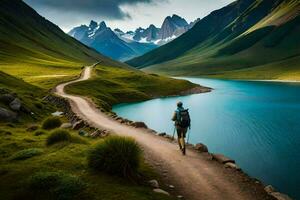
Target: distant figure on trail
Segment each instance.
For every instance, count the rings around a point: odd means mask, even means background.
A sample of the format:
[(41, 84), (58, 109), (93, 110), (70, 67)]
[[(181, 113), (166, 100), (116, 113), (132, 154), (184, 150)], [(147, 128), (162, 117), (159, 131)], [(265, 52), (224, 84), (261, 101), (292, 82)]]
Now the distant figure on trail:
[[(181, 150), (183, 155), (185, 155), (186, 151), (186, 149), (185, 140), (187, 131), (190, 126), (191, 122), (190, 117), (188, 110), (189, 109), (184, 109), (182, 101), (177, 103), (177, 108), (171, 120), (175, 122), (175, 126), (177, 133), (178, 142), (180, 150)], [(174, 131), (173, 138), (175, 133), (175, 128)]]

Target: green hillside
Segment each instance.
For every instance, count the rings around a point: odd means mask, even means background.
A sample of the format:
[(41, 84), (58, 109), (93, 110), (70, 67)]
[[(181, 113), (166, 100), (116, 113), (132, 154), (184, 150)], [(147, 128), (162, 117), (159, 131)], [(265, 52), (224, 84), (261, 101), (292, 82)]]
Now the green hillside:
[(192, 76), (210, 76), (226, 78), (249, 79), (273, 79), (300, 80), (299, 72), (300, 68), (299, 55), (300, 57), (300, 2), (296, 0), (239, 0), (219, 10), (213, 12), (209, 15), (201, 20), (195, 27), (185, 34), (172, 42), (141, 57), (128, 61), (130, 65), (141, 68), (146, 67), (146, 71), (158, 72), (164, 74)]
[(101, 61), (106, 64), (111, 65), (122, 65), (101, 55), (94, 50), (82, 44), (66, 34), (55, 25), (39, 15), (39, 14), (27, 5), (22, 0), (0, 0), (0, 70), (16, 76), (20, 77), (29, 82), (49, 88), (62, 79), (69, 79), (80, 72), (80, 67), (85, 64), (91, 64), (97, 61)]

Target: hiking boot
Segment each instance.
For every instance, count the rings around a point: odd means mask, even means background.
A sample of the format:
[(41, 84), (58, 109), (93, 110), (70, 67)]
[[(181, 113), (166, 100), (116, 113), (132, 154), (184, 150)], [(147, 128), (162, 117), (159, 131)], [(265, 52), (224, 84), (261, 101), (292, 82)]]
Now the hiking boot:
[(186, 147), (182, 148), (182, 154), (185, 155), (186, 155), (186, 148), (184, 148)]

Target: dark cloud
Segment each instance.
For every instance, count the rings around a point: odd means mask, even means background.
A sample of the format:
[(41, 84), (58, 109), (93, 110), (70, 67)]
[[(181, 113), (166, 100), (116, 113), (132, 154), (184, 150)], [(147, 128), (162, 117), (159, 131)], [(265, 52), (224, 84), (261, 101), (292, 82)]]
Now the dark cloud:
[(160, 0), (25, 0), (25, 2), (34, 7), (45, 10), (48, 9), (59, 11), (77, 13), (88, 15), (101, 16), (110, 19), (121, 19), (130, 17), (130, 14), (123, 12), (120, 8), (120, 6), (126, 4), (149, 3), (154, 3)]

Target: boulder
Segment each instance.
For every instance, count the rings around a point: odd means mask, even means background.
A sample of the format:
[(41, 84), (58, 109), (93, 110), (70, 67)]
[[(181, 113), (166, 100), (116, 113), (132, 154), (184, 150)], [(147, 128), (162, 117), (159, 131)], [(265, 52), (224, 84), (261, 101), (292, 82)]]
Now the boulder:
[(264, 188), (264, 189), (267, 193), (271, 193), (275, 192), (275, 188), (271, 185), (269, 185)]
[(22, 105), (21, 101), (17, 98), (15, 98), (9, 105), (12, 110), (15, 111), (20, 111)]
[(235, 163), (235, 161), (221, 154), (213, 154), (213, 159), (214, 159), (219, 162), (223, 164), (230, 163)]
[(0, 121), (5, 122), (12, 122), (17, 120), (17, 114), (11, 111), (4, 108), (1, 108), (0, 106)]
[(194, 146), (195, 151), (196, 149), (197, 151), (202, 153), (203, 152), (208, 152), (208, 147), (205, 145), (201, 143), (199, 143)]
[(67, 129), (68, 128), (72, 128), (72, 124), (70, 123), (64, 123), (59, 127), (62, 128)]
[(132, 125), (133, 127), (138, 128), (146, 128), (144, 129), (148, 128), (146, 124), (143, 122), (133, 122)]
[(275, 199), (280, 200), (292, 200), (292, 198), (285, 194), (283, 194), (278, 192), (274, 192), (269, 195), (273, 196)]
[(170, 194), (168, 192), (158, 188), (152, 190), (154, 191), (154, 192), (167, 195), (169, 196)]
[(237, 169), (235, 170), (240, 170), (240, 167), (238, 166), (234, 163), (228, 162), (229, 163), (225, 163), (225, 167), (228, 168)]
[(159, 184), (158, 181), (153, 179), (154, 180), (151, 180), (149, 181), (149, 185), (154, 188), (159, 188)]
[(8, 105), (16, 98), (11, 94), (4, 94), (0, 96), (0, 101), (7, 105)]
[(72, 129), (77, 130), (78, 130), (84, 127), (85, 125), (85, 124), (83, 120), (78, 120), (80, 121), (75, 122), (72, 127)]

